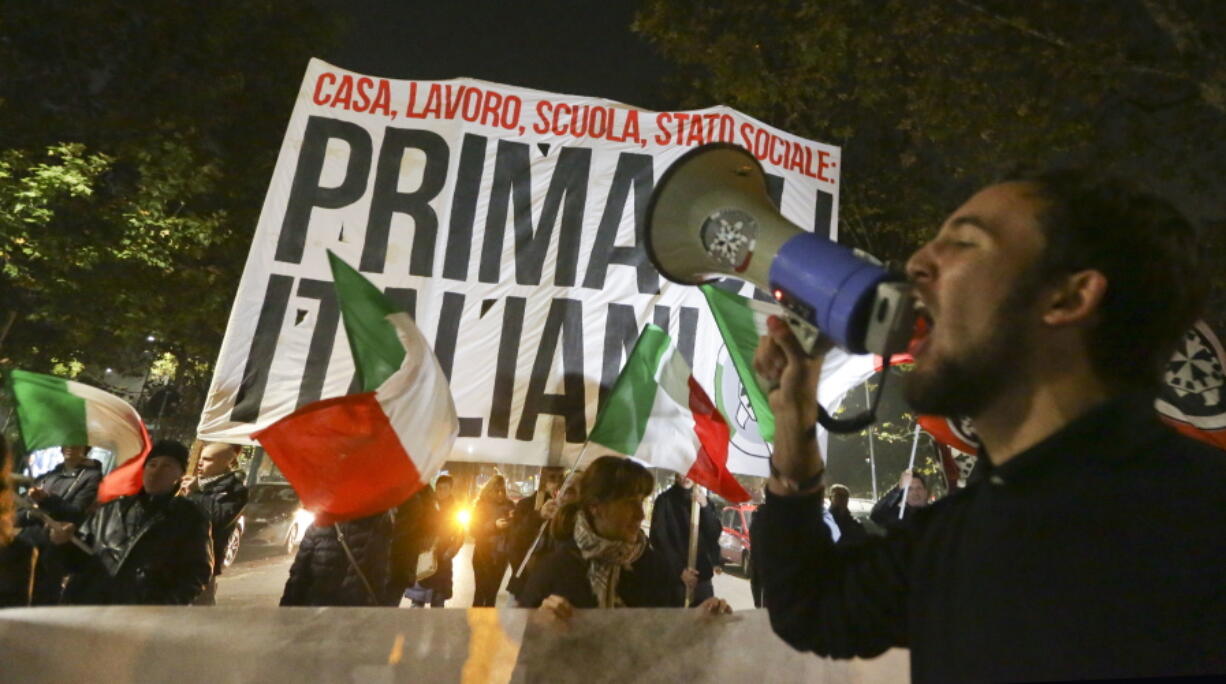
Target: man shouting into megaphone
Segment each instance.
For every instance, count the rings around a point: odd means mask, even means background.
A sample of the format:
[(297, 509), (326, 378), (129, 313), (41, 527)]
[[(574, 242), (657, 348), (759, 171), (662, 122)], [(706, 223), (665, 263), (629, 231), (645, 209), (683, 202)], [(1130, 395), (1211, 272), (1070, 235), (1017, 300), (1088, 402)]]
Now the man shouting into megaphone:
[(820, 515), (823, 462), (813, 430), (820, 359), (805, 356), (788, 326), (773, 318), (755, 358), (756, 370), (775, 387), (769, 395), (777, 426), (772, 474), (756, 540), (772, 626), (793, 647), (835, 657), (872, 657), (894, 646), (909, 647), (915, 682), (1066, 680), (1226, 672), (1226, 598), (1221, 573), (1226, 564), (1226, 537), (1219, 522), (1226, 507), (1226, 454), (1163, 427), (1153, 403), (1167, 358), (1199, 312), (1203, 296), (1194, 228), (1167, 202), (1087, 172), (1062, 171), (1011, 180), (982, 190), (955, 211), (906, 264), (918, 311), (930, 325), (911, 346), (916, 368), (907, 378), (906, 395), (916, 411), (972, 417), (990, 466), (984, 479), (916, 513), (914, 524), (860, 546), (836, 547)]

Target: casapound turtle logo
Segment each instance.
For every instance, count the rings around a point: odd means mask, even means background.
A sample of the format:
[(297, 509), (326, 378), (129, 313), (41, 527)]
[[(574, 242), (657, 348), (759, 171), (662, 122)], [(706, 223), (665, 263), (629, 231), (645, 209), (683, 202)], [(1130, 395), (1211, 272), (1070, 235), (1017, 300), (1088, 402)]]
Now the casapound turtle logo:
[(728, 422), (731, 435), (729, 457), (730, 462), (737, 458), (768, 460), (770, 455), (766, 444), (760, 434), (756, 417), (726, 346), (721, 346), (715, 372), (714, 390), (716, 405)]

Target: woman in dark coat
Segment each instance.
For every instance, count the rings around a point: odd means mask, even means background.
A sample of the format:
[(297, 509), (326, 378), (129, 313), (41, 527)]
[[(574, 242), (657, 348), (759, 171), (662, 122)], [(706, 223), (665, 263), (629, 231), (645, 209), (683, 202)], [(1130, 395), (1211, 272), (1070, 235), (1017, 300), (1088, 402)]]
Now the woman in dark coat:
[(496, 475), (480, 491), (473, 515), (473, 527), (474, 547), (472, 559), (475, 586), (473, 607), (493, 607), (508, 564), (506, 537), (513, 506), (507, 496), (504, 476)]
[[(280, 605), (285, 606), (375, 606), (384, 604), (389, 580), (393, 526), (390, 513), (384, 512), (369, 517), (325, 526), (312, 525), (304, 536), (289, 572)], [(353, 557), (352, 562), (341, 541), (345, 543)]]
[(466, 507), (465, 503), (453, 495), (453, 479), (448, 475), (442, 475), (436, 481), (435, 486), (437, 503), (437, 511), (434, 523), (436, 539), (434, 550), (437, 570), (429, 577), (420, 582), (420, 588), (429, 592), (427, 596), (413, 602), (415, 607), (428, 604), (432, 607), (444, 607), (446, 601), (452, 597), (453, 589), (453, 559), (463, 545), (467, 535), (467, 522), (459, 519), (458, 513)]
[[(652, 607), (680, 607), (679, 597), (672, 587), (674, 581), (663, 558), (650, 544), (641, 527), (644, 517), (643, 504), (654, 488), (654, 479), (642, 465), (628, 459), (606, 456), (595, 460), (585, 471), (579, 489), (579, 501), (565, 505), (554, 518), (551, 531), (559, 544), (538, 566), (528, 578), (518, 605), (540, 609), (547, 614), (566, 620), (576, 608)], [(708, 612), (721, 613), (730, 611), (725, 601), (712, 597), (700, 606)], [(697, 582), (697, 572), (685, 570), (681, 581), (693, 584)]]

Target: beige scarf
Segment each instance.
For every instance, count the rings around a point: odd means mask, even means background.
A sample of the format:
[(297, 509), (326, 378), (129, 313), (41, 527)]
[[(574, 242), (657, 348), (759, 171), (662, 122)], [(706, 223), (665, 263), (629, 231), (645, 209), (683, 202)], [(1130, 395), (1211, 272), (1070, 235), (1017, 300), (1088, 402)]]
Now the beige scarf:
[(588, 578), (600, 608), (625, 607), (617, 592), (617, 588), (622, 568), (628, 568), (641, 557), (647, 546), (647, 537), (640, 530), (634, 542), (609, 540), (597, 534), (588, 522), (586, 513), (580, 512), (576, 517), (574, 539), (582, 556), (588, 563)]

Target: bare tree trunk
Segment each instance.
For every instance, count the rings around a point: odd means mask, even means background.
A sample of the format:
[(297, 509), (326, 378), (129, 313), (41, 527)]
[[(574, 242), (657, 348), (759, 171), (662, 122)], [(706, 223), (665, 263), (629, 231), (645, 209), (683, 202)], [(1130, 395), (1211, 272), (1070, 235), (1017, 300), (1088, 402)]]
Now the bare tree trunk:
[(17, 312), (14, 310), (10, 310), (5, 318), (4, 324), (0, 329), (0, 348), (2, 348), (5, 340), (17, 316)]

